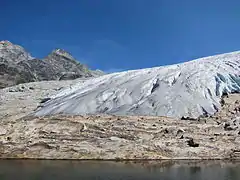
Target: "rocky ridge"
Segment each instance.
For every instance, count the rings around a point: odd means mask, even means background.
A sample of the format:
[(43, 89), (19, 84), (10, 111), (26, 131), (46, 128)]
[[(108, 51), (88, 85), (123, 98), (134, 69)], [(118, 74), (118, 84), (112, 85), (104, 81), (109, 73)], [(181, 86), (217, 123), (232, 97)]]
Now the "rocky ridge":
[(8, 41), (1, 41), (0, 44), (0, 88), (28, 82), (40, 81), (49, 80), (66, 80), (79, 78), (94, 77), (99, 76), (105, 74), (101, 71), (94, 71), (89, 69), (84, 65), (80, 63), (75, 59), (67, 52), (63, 50), (59, 49), (52, 51), (47, 57), (42, 60), (40, 59), (34, 58), (28, 53), (26, 51), (23, 47), (13, 44)]

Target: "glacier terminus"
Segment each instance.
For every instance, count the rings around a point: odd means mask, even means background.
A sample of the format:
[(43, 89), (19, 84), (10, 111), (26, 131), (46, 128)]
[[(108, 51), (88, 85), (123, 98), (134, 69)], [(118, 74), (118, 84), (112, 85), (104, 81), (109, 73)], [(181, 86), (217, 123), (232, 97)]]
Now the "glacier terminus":
[(59, 113), (69, 115), (101, 114), (102, 113), (118, 115), (141, 115), (179, 117), (185, 116), (197, 118), (201, 115), (213, 114), (221, 108), (221, 96), (228, 93), (240, 93), (240, 51), (235, 52), (218, 55), (202, 58), (187, 62), (173, 65), (121, 72), (109, 74), (88, 80), (82, 83), (78, 83), (69, 88), (64, 89), (56, 95), (52, 96), (50, 101), (44, 103), (42, 108), (38, 109), (35, 113), (36, 116), (59, 114)]

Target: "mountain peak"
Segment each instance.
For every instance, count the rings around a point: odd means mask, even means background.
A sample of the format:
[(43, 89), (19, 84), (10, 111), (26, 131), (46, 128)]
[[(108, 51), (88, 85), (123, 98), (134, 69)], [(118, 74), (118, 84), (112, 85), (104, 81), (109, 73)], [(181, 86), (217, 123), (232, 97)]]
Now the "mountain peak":
[(3, 40), (1, 41), (0, 42), (0, 57), (2, 58), (2, 62), (4, 58), (4, 61), (16, 63), (20, 62), (20, 61), (33, 59), (33, 57), (22, 47), (18, 45), (14, 44), (7, 40)]
[(17, 45), (14, 44), (7, 40), (3, 40), (1, 41), (0, 42), (0, 49), (17, 49), (21, 51), (25, 51), (24, 50), (21, 46)]
[(72, 55), (70, 53), (63, 49), (58, 48), (54, 50), (53, 50), (51, 54), (56, 54), (60, 56), (63, 56), (69, 59), (74, 59)]
[[(62, 75), (65, 74), (64, 77), (65, 78), (66, 78), (65, 75), (66, 75), (68, 79), (70, 76), (74, 78), (75, 77), (90, 77), (102, 75), (100, 73), (93, 71), (92, 71), (78, 61), (69, 53), (63, 49), (62, 49), (56, 48), (58, 49), (54, 49), (45, 59), (44, 57), (44, 62), (48, 63), (49, 64), (57, 71)], [(61, 76), (60, 79), (62, 79)]]
[(0, 41), (1, 46), (2, 45), (6, 45), (6, 46), (10, 45), (14, 45), (9, 41), (7, 40), (4, 40)]

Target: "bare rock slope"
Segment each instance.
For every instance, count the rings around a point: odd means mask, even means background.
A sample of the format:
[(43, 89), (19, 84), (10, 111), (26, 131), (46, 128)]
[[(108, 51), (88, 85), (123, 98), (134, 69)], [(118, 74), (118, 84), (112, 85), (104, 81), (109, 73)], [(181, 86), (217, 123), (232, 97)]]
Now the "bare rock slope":
[[(61, 49), (56, 49), (50, 53), (47, 57), (43, 59), (43, 61), (54, 69), (55, 74), (59, 79), (60, 80), (66, 80), (80, 78), (93, 77), (97, 76), (97, 73), (101, 72), (99, 71), (96, 72), (89, 69), (88, 69), (86, 65), (80, 64), (72, 55), (65, 51)], [(103, 71), (102, 74), (100, 75), (103, 75)]]
[(74, 115), (85, 114), (94, 114), (105, 113), (117, 115), (144, 115), (176, 117), (180, 117), (184, 116), (197, 118), (201, 115), (213, 114), (221, 109), (221, 99), (222, 95), (236, 92), (240, 92), (240, 52), (233, 52), (199, 59), (181, 64), (129, 71), (111, 74), (92, 79), (83, 83), (77, 84), (70, 88), (64, 90), (52, 97), (52, 100), (45, 103), (43, 108), (40, 108), (36, 113), (37, 116), (59, 114), (57, 113)]
[(34, 75), (30, 72), (26, 70), (20, 65), (17, 64), (23, 62), (21, 61), (26, 61), (34, 59), (32, 58), (30, 54), (25, 51), (21, 46), (15, 45), (8, 41), (0, 41), (0, 88), (3, 88), (7, 86), (11, 86), (19, 83), (26, 82), (30, 82), (35, 80), (35, 79)]

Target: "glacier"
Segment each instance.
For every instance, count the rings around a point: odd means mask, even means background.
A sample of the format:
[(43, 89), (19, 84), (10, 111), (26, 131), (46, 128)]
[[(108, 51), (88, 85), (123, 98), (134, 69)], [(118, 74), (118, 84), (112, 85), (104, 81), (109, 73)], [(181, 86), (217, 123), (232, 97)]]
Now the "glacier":
[(82, 83), (78, 83), (69, 88), (63, 90), (57, 94), (51, 97), (51, 100), (45, 103), (42, 108), (36, 110), (34, 115), (38, 116), (58, 114), (75, 115), (98, 114), (131, 115), (142, 115), (178, 117), (186, 116), (196, 118), (202, 115), (207, 114), (211, 115), (218, 111), (221, 107), (221, 98), (223, 94), (230, 93), (240, 93), (240, 51), (228, 53), (196, 59), (188, 62), (165, 66), (114, 73), (91, 79)]

